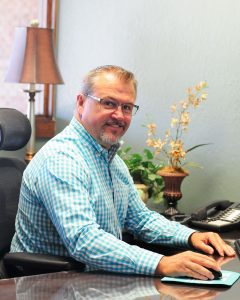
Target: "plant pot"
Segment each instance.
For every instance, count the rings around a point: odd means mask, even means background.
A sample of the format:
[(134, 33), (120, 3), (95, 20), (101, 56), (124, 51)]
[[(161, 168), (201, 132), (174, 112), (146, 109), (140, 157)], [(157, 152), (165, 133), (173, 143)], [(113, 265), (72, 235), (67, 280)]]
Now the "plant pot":
[(135, 186), (143, 202), (146, 204), (149, 198), (148, 191), (148, 186), (147, 186), (144, 184), (139, 183), (135, 183)]
[(163, 214), (168, 217), (171, 217), (175, 215), (179, 214), (179, 211), (177, 209), (177, 201), (181, 199), (182, 198), (181, 185), (183, 180), (188, 174), (185, 170), (178, 168), (180, 169), (174, 169), (170, 167), (166, 167), (158, 171), (158, 174), (163, 178), (164, 184), (163, 196), (167, 203), (167, 208)]

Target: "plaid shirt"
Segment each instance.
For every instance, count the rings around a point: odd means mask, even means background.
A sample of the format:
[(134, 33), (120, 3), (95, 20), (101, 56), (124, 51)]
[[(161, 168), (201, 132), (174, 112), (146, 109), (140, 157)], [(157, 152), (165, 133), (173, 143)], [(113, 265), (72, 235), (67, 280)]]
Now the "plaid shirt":
[(70, 124), (59, 134), (50, 141), (37, 153), (24, 172), (20, 195), (19, 206), (16, 221), (16, 230), (11, 247), (11, 252), (19, 251), (69, 256), (85, 263), (88, 269), (103, 269), (109, 271), (140, 274), (154, 274), (162, 255), (134, 246), (129, 245), (121, 240), (121, 232), (123, 228), (147, 242), (161, 243), (165, 245), (186, 246), (190, 235), (193, 231), (177, 223), (169, 221), (159, 214), (149, 210), (141, 200), (126, 166), (120, 157), (116, 155), (117, 147), (111, 147), (110, 151), (101, 147), (74, 117)]

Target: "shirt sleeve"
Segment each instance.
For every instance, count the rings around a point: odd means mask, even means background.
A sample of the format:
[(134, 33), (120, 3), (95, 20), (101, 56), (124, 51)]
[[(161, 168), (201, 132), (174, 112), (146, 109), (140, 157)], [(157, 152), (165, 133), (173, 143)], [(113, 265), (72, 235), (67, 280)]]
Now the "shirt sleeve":
[(126, 226), (127, 230), (144, 241), (150, 243), (165, 245), (169, 245), (178, 247), (189, 248), (188, 240), (190, 236), (195, 230), (189, 228), (177, 222), (170, 221), (160, 214), (156, 212), (149, 210), (146, 206), (141, 200), (136, 189), (133, 185), (130, 191), (129, 196), (129, 204), (127, 216), (126, 221)]
[(96, 217), (94, 209), (91, 204), (89, 192), (90, 176), (83, 161), (77, 159), (70, 155), (55, 153), (59, 156), (57, 160), (49, 158), (41, 170), (41, 175), (36, 185), (36, 189), (45, 207), (47, 212), (70, 256), (94, 268), (115, 272), (153, 275), (160, 260), (162, 255), (143, 249), (139, 247), (130, 245), (118, 239), (113, 235), (101, 229), (100, 225), (96, 221)]

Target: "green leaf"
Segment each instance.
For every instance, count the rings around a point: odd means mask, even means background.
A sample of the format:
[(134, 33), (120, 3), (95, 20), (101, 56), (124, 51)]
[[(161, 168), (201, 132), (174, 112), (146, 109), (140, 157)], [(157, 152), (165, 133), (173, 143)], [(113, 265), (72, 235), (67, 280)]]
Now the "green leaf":
[(133, 148), (129, 146), (124, 148), (124, 152), (127, 153)]
[(163, 202), (164, 197), (163, 199), (163, 192), (162, 192), (158, 193), (158, 194), (153, 196), (153, 201), (155, 204), (159, 204), (162, 200)]
[(199, 147), (212, 144), (213, 143), (206, 143), (202, 144), (199, 144), (192, 147), (187, 150), (186, 149), (186, 153), (187, 153)]
[(152, 152), (148, 149), (144, 149), (143, 151), (145, 155), (147, 158), (148, 159), (150, 160), (153, 159), (154, 156), (153, 156)]
[(153, 181), (157, 179), (159, 176), (160, 175), (154, 174), (150, 174), (148, 177), (149, 179)]
[(140, 165), (141, 166), (138, 166), (134, 169), (136, 170), (140, 170), (145, 171), (145, 168), (144, 167)]
[(132, 148), (129, 146), (128, 146), (124, 148), (121, 147), (117, 152), (118, 155), (122, 157), (123, 156), (127, 155), (127, 154)]
[(136, 153), (132, 154), (132, 159), (135, 160), (140, 160), (141, 161), (142, 160), (142, 156), (140, 154)]
[(131, 153), (131, 147), (126, 147), (122, 148), (118, 151), (119, 156), (123, 159), (134, 181), (134, 182), (145, 183), (149, 188), (149, 197), (153, 197), (155, 198), (162, 199), (161, 194), (164, 185), (163, 180), (156, 172), (163, 167), (164, 163), (158, 159), (156, 159), (157, 163), (155, 163), (155, 159), (153, 154), (150, 150), (145, 148), (139, 153)]

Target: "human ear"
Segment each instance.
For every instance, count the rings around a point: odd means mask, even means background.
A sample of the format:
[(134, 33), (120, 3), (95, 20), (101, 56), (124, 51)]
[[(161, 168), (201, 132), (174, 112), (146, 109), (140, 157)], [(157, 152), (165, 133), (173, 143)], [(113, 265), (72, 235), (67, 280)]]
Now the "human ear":
[(82, 118), (83, 109), (84, 109), (85, 98), (83, 94), (79, 94), (78, 96), (77, 94), (77, 98), (75, 112), (75, 117), (80, 121)]
[(79, 113), (82, 112), (84, 106), (85, 100), (85, 98), (83, 94), (79, 94), (78, 96), (77, 94), (77, 102), (76, 106), (77, 104), (77, 109)]

